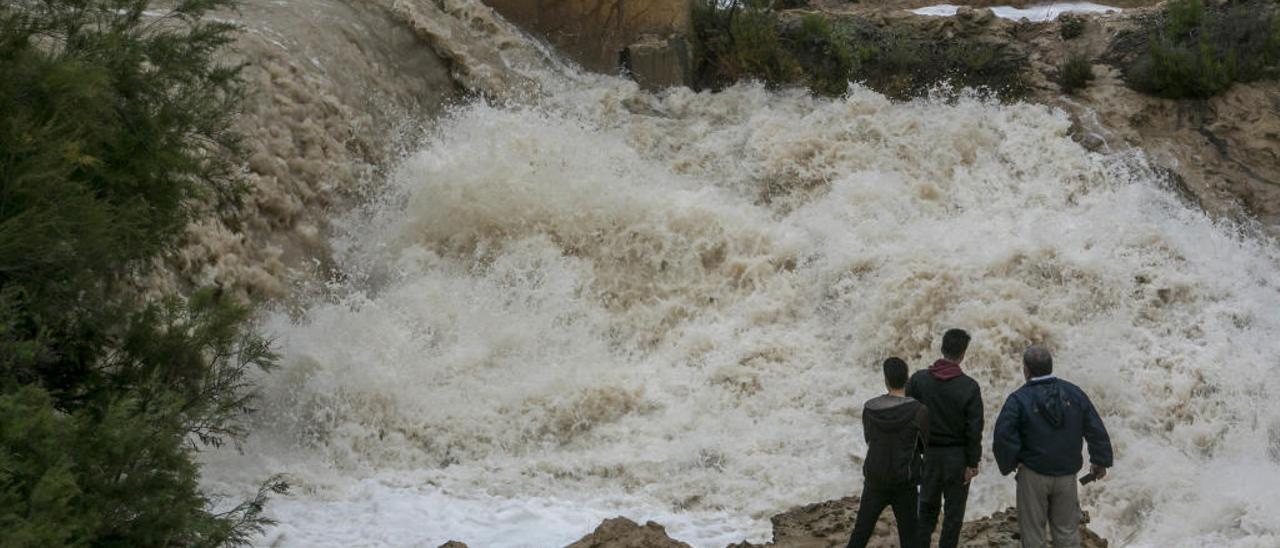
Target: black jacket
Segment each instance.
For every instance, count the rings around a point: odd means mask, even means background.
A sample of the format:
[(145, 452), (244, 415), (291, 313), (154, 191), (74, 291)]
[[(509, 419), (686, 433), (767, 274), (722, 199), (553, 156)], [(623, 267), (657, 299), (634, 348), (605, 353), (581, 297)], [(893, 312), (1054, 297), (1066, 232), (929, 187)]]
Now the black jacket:
[(919, 482), (922, 465), (920, 454), (929, 437), (928, 411), (922, 404), (912, 398), (884, 395), (867, 401), (862, 414), (863, 430), (868, 449), (863, 469), (867, 482), (882, 485), (914, 484)]
[(1083, 442), (1087, 441), (1091, 463), (1105, 467), (1112, 467), (1113, 455), (1109, 436), (1101, 419), (1088, 397), (1080, 388), (1066, 381), (1051, 377), (1027, 383), (1008, 397), (997, 420), (994, 433), (993, 448), (1001, 473), (1006, 475), (1014, 471), (1020, 462), (1039, 474), (1052, 476), (1074, 475), (1083, 468), (1082, 455)]
[(906, 394), (924, 404), (929, 409), (930, 423), (930, 447), (964, 447), (966, 467), (978, 467), (981, 455), (981, 443), (984, 420), (980, 386), (966, 374), (943, 381), (937, 379), (927, 370), (919, 370), (911, 377), (906, 388)]

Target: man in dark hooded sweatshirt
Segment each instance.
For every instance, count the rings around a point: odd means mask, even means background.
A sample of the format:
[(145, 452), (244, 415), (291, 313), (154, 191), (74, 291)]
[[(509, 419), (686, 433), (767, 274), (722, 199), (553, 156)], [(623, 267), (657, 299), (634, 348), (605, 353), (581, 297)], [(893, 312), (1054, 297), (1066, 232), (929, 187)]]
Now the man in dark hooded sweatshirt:
[(984, 416), (980, 388), (976, 381), (964, 374), (960, 367), (971, 339), (965, 330), (951, 329), (944, 333), (941, 347), (942, 357), (927, 369), (916, 372), (907, 384), (906, 395), (920, 401), (928, 408), (930, 419), (930, 442), (925, 454), (924, 475), (920, 490), (919, 513), (920, 537), (922, 544), (929, 544), (941, 511), (943, 517), (939, 543), (940, 548), (954, 548), (958, 545), (960, 530), (963, 523), (970, 481), (978, 475)]
[(1021, 544), (1025, 548), (1043, 548), (1047, 521), (1055, 548), (1074, 548), (1080, 546), (1079, 524), (1081, 516), (1075, 475), (1082, 469), (1082, 445), (1087, 442), (1092, 474), (1096, 480), (1103, 478), (1114, 462), (1109, 436), (1099, 415), (1085, 393), (1076, 385), (1054, 377), (1051, 353), (1042, 347), (1032, 346), (1023, 355), (1025, 384), (1007, 398), (995, 425), (993, 449), (1002, 475), (1017, 471), (1017, 507)]
[(907, 364), (899, 358), (891, 357), (883, 362), (883, 372), (888, 393), (865, 402), (862, 417), (864, 437), (868, 445), (867, 454), (863, 464), (864, 484), (861, 500), (848, 548), (862, 548), (867, 545), (880, 515), (886, 506), (892, 506), (897, 523), (901, 547), (906, 548), (919, 547), (917, 517), (917, 487), (922, 471), (921, 453), (927, 445), (929, 433), (928, 410), (917, 401), (904, 395), (909, 371)]

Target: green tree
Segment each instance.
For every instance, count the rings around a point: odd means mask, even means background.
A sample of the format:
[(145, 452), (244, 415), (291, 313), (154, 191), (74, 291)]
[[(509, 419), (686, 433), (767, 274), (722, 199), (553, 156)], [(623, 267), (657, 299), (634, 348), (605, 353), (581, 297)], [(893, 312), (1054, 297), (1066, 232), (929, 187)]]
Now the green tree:
[(218, 62), (216, 54), (234, 39), (235, 25), (208, 17), (209, 11), (233, 8), (233, 0), (176, 0), (157, 15), (146, 0), (7, 0), (0, 4), (0, 179), (0, 526), (8, 546), (92, 545), (109, 546), (217, 545), (241, 543), (267, 523), (261, 509), (267, 493), (285, 488), (279, 480), (268, 481), (257, 497), (224, 513), (213, 512), (214, 501), (200, 492), (194, 454), (202, 445), (218, 444), (242, 434), (239, 419), (252, 410), (251, 370), (271, 368), (275, 359), (266, 341), (252, 331), (248, 309), (211, 289), (157, 300), (145, 298), (137, 282), (173, 251), (187, 225), (198, 216), (235, 209), (244, 189), (236, 176), (241, 148), (230, 123), (242, 96), (238, 67)]

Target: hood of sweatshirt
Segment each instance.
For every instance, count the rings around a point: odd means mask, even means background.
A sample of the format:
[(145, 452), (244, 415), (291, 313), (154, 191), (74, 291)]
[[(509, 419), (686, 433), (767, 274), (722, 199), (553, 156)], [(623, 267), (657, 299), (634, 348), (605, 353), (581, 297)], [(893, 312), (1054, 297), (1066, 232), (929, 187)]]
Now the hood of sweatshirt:
[(1039, 391), (1039, 396), (1035, 401), (1037, 411), (1053, 428), (1061, 428), (1064, 421), (1064, 400), (1060, 384), (1054, 379), (1047, 379), (1042, 381), (1038, 381), (1033, 384), (1035, 390)]
[(944, 359), (939, 359), (932, 364), (928, 369), (931, 376), (940, 381), (946, 381), (961, 376), (963, 373), (960, 367), (957, 363)]
[(917, 413), (918, 406), (909, 404), (916, 402), (913, 398), (888, 395), (883, 395), (868, 401), (865, 406), (863, 412), (864, 416), (873, 427), (886, 430), (897, 429), (905, 426), (913, 420)]

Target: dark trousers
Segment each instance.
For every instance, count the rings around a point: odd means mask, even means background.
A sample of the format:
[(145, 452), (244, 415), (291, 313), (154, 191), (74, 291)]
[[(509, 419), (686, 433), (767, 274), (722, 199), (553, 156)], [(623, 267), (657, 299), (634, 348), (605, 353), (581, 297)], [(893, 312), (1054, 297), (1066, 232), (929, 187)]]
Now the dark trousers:
[(938, 521), (940, 510), (943, 516), (942, 525), (938, 547), (943, 548), (953, 548), (957, 546), (966, 508), (969, 485), (964, 482), (965, 458), (963, 447), (930, 447), (926, 453), (923, 478), (919, 501), (919, 513), (920, 537), (924, 546), (929, 544)]
[(886, 506), (891, 506), (896, 520), (901, 546), (905, 548), (915, 548), (922, 545), (916, 542), (918, 529), (917, 516), (918, 498), (916, 485), (906, 484), (880, 486), (867, 482), (864, 487), (852, 534), (847, 548), (863, 548), (868, 544), (880, 515)]

